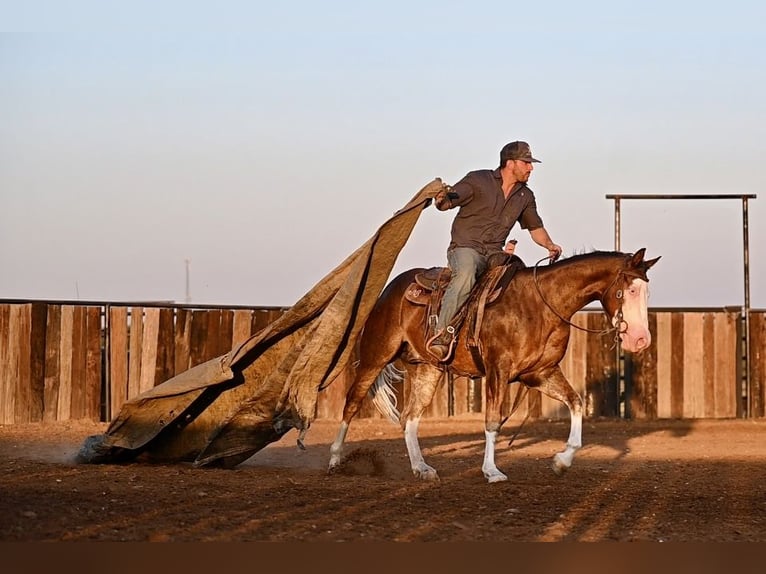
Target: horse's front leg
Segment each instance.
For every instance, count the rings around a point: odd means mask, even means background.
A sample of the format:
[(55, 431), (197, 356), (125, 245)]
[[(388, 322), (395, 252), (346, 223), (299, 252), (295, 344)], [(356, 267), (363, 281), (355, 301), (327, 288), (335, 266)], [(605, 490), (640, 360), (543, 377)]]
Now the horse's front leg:
[(495, 444), (503, 422), (502, 411), (502, 404), (507, 393), (508, 384), (500, 379), (497, 373), (488, 373), (486, 381), (487, 397), (485, 417), (485, 448), (482, 469), (483, 474), (489, 483), (505, 481), (509, 478), (497, 468), (495, 461)]
[(571, 467), (576, 451), (582, 447), (582, 423), (583, 411), (581, 398), (564, 376), (559, 367), (558, 366), (535, 377), (539, 390), (548, 396), (565, 404), (570, 412), (570, 431), (565, 450), (555, 455), (553, 459), (552, 467), (555, 473), (561, 475)]
[(443, 376), (443, 372), (437, 368), (426, 364), (406, 365), (408, 373), (408, 378), (411, 383), (408, 401), (402, 413), (405, 442), (413, 474), (417, 477), (426, 480), (439, 480), (437, 471), (425, 462), (419, 445), (418, 434), (419, 423), (423, 412), (431, 402), (439, 383)]

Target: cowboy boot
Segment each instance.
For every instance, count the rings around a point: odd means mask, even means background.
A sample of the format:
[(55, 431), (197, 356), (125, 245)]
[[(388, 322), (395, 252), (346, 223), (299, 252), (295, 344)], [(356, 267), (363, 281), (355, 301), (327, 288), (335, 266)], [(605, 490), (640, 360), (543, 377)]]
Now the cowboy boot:
[(449, 360), (452, 354), (454, 348), (455, 338), (454, 334), (455, 332), (454, 327), (448, 326), (446, 329), (438, 331), (427, 343), (427, 350), (440, 362), (445, 362)]

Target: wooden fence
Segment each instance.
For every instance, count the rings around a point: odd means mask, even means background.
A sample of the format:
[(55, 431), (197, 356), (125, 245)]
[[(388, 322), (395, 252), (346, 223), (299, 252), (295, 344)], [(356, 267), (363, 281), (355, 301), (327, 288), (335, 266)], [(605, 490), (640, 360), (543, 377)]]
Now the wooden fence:
[[(284, 313), (284, 308), (208, 308), (173, 305), (134, 305), (103, 303), (0, 302), (0, 424), (81, 419), (109, 421), (125, 401), (200, 363), (222, 355)], [(620, 356), (612, 347), (612, 341), (574, 328), (561, 369), (586, 402), (586, 417), (669, 418), (730, 418), (743, 416), (748, 397), (753, 417), (763, 417), (766, 373), (766, 311), (751, 311), (750, 395), (743, 382), (741, 313), (716, 310), (649, 310), (653, 345), (639, 356)], [(483, 380), (446, 377), (426, 415), (439, 417), (484, 411)], [(530, 390), (511, 417), (561, 418), (569, 416), (562, 404)], [(342, 376), (319, 395), (318, 418), (340, 418), (348, 380)], [(604, 329), (606, 319), (601, 311), (581, 311), (572, 318), (576, 324), (593, 329)], [(506, 405), (508, 410), (522, 387), (512, 383)], [(377, 417), (374, 407), (367, 403), (359, 416)], [(397, 389), (401, 401), (408, 392), (406, 384)]]

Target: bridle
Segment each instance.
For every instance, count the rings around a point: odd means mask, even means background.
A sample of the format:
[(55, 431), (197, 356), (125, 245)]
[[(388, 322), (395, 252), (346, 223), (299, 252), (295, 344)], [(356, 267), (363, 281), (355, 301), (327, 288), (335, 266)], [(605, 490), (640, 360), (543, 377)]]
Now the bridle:
[[(619, 303), (618, 309), (616, 313), (617, 324), (606, 329), (600, 330), (589, 329), (578, 325), (570, 321), (559, 313), (546, 299), (542, 293), (537, 277), (537, 269), (541, 261), (550, 260), (550, 257), (544, 257), (535, 263), (533, 270), (533, 282), (540, 297), (547, 307), (560, 319), (569, 325), (575, 328), (586, 332), (604, 335), (614, 333), (614, 349), (621, 341), (620, 335), (627, 333), (628, 323), (624, 321), (622, 308), (624, 299), (622, 288), (616, 291), (615, 296)], [(625, 268), (618, 271), (613, 280), (604, 291), (606, 294), (617, 282), (617, 281), (625, 276)]]

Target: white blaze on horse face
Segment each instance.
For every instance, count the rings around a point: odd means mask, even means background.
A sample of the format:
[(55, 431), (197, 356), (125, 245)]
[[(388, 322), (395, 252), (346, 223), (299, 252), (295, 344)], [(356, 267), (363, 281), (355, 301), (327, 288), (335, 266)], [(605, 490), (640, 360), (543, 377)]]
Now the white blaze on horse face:
[(631, 283), (623, 294), (622, 309), (622, 325), (617, 325), (618, 318), (615, 314), (613, 318), (613, 326), (627, 330), (620, 335), (623, 350), (635, 353), (648, 348), (651, 343), (651, 335), (648, 324), (648, 285), (646, 281), (636, 278)]

